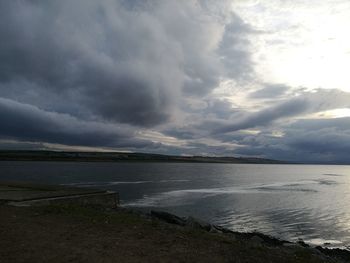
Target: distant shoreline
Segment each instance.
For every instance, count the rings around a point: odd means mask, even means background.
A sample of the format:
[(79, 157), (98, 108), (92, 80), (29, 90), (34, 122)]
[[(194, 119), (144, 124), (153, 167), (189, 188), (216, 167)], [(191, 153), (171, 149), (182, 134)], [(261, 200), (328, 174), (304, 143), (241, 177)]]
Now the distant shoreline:
[(293, 163), (284, 161), (260, 158), (248, 157), (221, 157), (199, 156), (179, 156), (143, 153), (106, 152), (69, 152), (61, 151), (63, 152), (53, 151), (0, 151), (0, 161), (55, 161), (78, 162), (153, 162), (176, 163), (231, 163), (254, 164), (293, 164)]

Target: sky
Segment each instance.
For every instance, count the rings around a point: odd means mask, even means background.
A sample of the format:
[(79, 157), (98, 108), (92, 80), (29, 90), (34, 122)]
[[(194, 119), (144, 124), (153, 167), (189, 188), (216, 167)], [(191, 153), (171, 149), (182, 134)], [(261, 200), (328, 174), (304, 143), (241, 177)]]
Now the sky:
[(209, 0), (54, 0), (50, 1), (28, 0), (0, 1), (0, 149), (27, 149), (143, 152), (180, 155), (250, 156), (292, 161), (327, 163), (350, 163), (350, 57), (350, 2), (346, 0), (303, 1), (299, 0), (223, 0), (219, 1)]

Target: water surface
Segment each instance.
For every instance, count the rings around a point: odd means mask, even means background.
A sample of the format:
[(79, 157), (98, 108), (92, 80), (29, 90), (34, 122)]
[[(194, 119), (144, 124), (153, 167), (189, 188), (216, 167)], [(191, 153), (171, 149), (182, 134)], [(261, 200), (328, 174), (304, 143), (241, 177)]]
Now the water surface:
[(330, 247), (350, 247), (350, 166), (302, 165), (268, 165), (246, 164), (214, 164), (192, 163), (97, 163), (53, 162), (0, 162), (0, 180), (16, 180), (45, 183), (72, 185), (84, 187), (94, 187), (119, 191), (122, 205), (145, 209), (161, 209), (183, 216), (191, 215), (226, 227), (238, 231), (258, 231), (292, 241), (301, 238), (313, 244), (330, 243)]

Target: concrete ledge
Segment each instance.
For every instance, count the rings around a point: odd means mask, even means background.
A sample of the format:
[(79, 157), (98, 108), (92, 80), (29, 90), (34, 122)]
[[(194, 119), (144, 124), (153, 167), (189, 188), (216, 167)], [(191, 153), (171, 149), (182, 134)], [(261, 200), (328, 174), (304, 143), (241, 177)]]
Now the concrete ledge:
[(0, 182), (0, 204), (7, 204), (17, 206), (36, 206), (54, 204), (67, 204), (90, 205), (97, 205), (108, 208), (114, 208), (118, 206), (119, 202), (119, 197), (118, 193), (111, 191), (73, 187), (46, 185), (22, 183), (8, 183)]
[(118, 194), (114, 192), (108, 191), (107, 192), (101, 193), (88, 194), (80, 195), (68, 196), (48, 198), (44, 198), (24, 201), (12, 201), (7, 203), (8, 205), (19, 206), (40, 206), (54, 204), (70, 204), (85, 205), (83, 206), (90, 205), (96, 205), (108, 208), (115, 208), (118, 206), (119, 202)]

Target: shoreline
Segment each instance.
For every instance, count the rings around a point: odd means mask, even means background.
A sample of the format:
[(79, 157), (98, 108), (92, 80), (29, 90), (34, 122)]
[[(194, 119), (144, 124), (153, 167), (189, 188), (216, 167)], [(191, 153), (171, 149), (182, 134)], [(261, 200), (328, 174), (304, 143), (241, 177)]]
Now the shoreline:
[(263, 233), (258, 230), (246, 231), (240, 231), (232, 230), (223, 226), (212, 223), (209, 221), (202, 220), (201, 218), (195, 217), (191, 215), (185, 216), (180, 216), (173, 213), (167, 211), (154, 208), (150, 209), (146, 209), (137, 207), (132, 207), (120, 205), (119, 208), (128, 211), (132, 213), (139, 214), (145, 217), (153, 218), (157, 218), (171, 224), (183, 226), (193, 226), (204, 230), (210, 232), (210, 228), (219, 229), (225, 233), (230, 233), (238, 235), (250, 237), (250, 236), (257, 235), (262, 237), (268, 242), (283, 244), (299, 244), (305, 247), (315, 248), (318, 247), (323, 249), (330, 250), (338, 249), (342, 251), (346, 251), (350, 253), (350, 247), (348, 248), (345, 246), (337, 246), (327, 242), (315, 244), (298, 237), (296, 241), (292, 240), (283, 239), (282, 237), (278, 237), (272, 234)]
[[(120, 254), (121, 250), (110, 240), (120, 240), (122, 246), (132, 254), (123, 255), (121, 262), (242, 262), (350, 262), (350, 252), (342, 249), (330, 249), (319, 247), (312, 247), (301, 241), (296, 243), (282, 240), (257, 232), (247, 233), (237, 232), (190, 217), (184, 218), (162, 211), (153, 211), (147, 213), (134, 209), (120, 207), (113, 209), (108, 209), (98, 206), (56, 205), (20, 207), (1, 205), (0, 232), (3, 237), (0, 242), (0, 246), (5, 248), (0, 254), (5, 260), (4, 262), (21, 262), (18, 257), (24, 257), (27, 261), (34, 260), (39, 260), (41, 242), (45, 243), (46, 249), (52, 253), (59, 259), (71, 250), (77, 250), (84, 254), (79, 256), (85, 258), (94, 257), (89, 250), (82, 252), (81, 243), (93, 250), (98, 247), (98, 256), (107, 255), (104, 262), (114, 262), (112, 255)], [(5, 261), (11, 256), (9, 251), (15, 249), (14, 260)], [(57, 243), (67, 248), (61, 250), (56, 249)], [(21, 251), (19, 244), (23, 244), (27, 247), (25, 251)], [(144, 251), (134, 259), (134, 255), (138, 251)], [(59, 261), (51, 260), (51, 262), (63, 262)]]
[[(77, 253), (81, 250), (88, 260), (91, 256), (91, 252), (85, 247), (81, 247), (80, 242), (84, 241), (87, 247), (94, 249), (98, 248), (96, 260), (83, 262), (96, 262), (98, 257), (107, 254), (106, 262), (112, 262), (114, 253), (121, 252), (120, 248), (113, 243), (115, 239), (128, 242), (123, 249), (132, 251), (137, 254), (140, 249), (149, 258), (149, 262), (268, 262), (350, 262), (350, 251), (338, 248), (331, 249), (318, 246), (310, 246), (301, 240), (297, 242), (291, 242), (257, 232), (246, 233), (236, 232), (191, 216), (181, 217), (164, 211), (140, 209), (120, 206), (118, 193), (102, 190), (61, 186), (3, 182), (0, 186), (0, 236), (0, 247), (4, 248), (0, 253), (0, 258), (11, 259), (3, 262), (21, 262), (20, 258), (26, 258), (25, 262), (63, 262), (46, 259), (42, 261), (42, 245), (50, 253), (61, 259), (63, 253)], [(122, 262), (135, 262), (129, 253)], [(64, 246), (66, 251), (56, 251), (57, 244)], [(177, 256), (178, 252), (181, 260), (172, 260), (168, 255)], [(154, 260), (160, 249), (164, 252), (160, 257)], [(192, 251), (200, 251), (200, 255), (193, 255)], [(87, 237), (85, 233), (86, 229), (91, 229)], [(140, 262), (142, 257), (137, 256), (136, 262)], [(207, 246), (212, 247), (212, 252), (208, 252)], [(74, 232), (74, 238), (69, 238)], [(212, 256), (213, 260), (206, 260)], [(27, 248), (21, 251), (21, 247)], [(64, 262), (71, 260), (67, 258)]]
[(265, 234), (258, 231), (246, 232), (242, 232), (231, 230), (222, 226), (214, 224), (208, 222), (192, 216), (182, 217), (175, 215), (175, 214), (160, 210), (154, 210), (144, 211), (141, 209), (136, 208), (132, 208), (120, 206), (119, 209), (124, 209), (129, 212), (141, 215), (145, 217), (152, 218), (156, 218), (170, 224), (178, 225), (184, 227), (190, 227), (196, 229), (198, 229), (212, 233), (229, 234), (235, 235), (239, 236), (243, 238), (249, 239), (257, 237), (263, 242), (273, 245), (299, 245), (306, 248), (318, 249), (319, 250), (327, 253), (327, 251), (337, 251), (341, 253), (348, 253), (350, 258), (350, 250), (345, 247), (328, 247), (324, 245), (319, 245), (311, 244), (304, 241), (303, 239), (299, 238), (298, 241), (290, 241), (279, 238), (272, 235)]
[(241, 163), (272, 164), (287, 164), (288, 162), (263, 158), (251, 157), (215, 156), (189, 156), (171, 155), (148, 153), (132, 152), (128, 153), (124, 152), (76, 152), (54, 151), (10, 151), (0, 150), (0, 160), (5, 161), (61, 161), (76, 162), (80, 161), (89, 162), (153, 162), (176, 163)]

